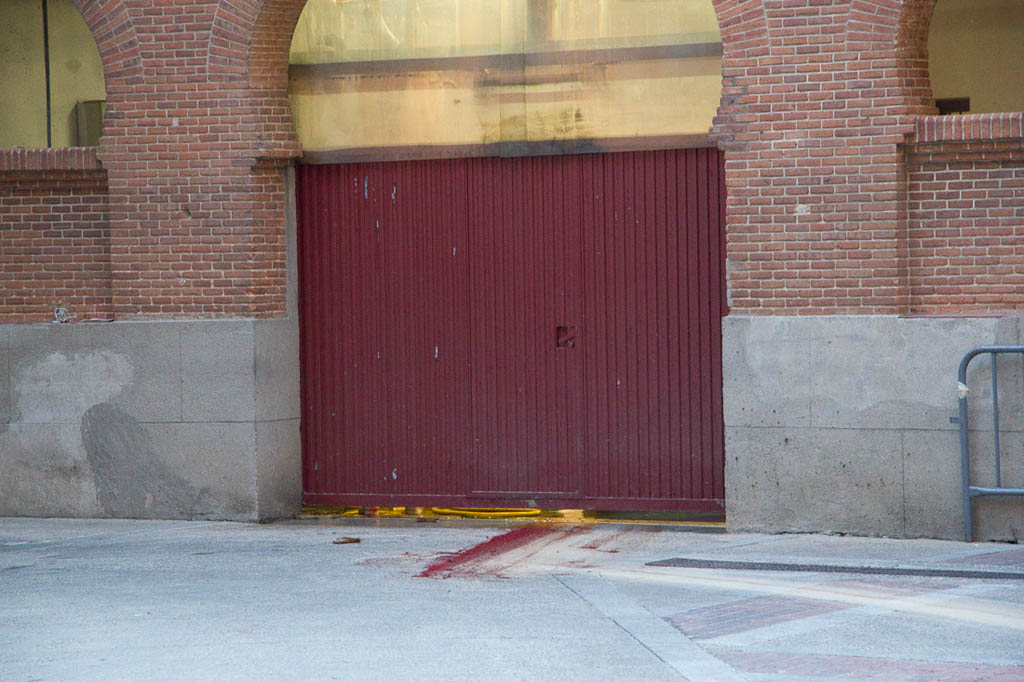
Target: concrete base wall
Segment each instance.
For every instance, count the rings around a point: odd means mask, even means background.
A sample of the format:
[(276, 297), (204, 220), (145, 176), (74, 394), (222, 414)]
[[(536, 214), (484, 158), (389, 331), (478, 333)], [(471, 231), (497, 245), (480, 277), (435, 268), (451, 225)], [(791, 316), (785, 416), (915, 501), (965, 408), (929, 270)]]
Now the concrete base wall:
[(295, 319), (272, 320), (172, 321), (21, 325), (0, 325), (0, 515), (254, 520), (293, 515), (301, 505), (301, 467), (299, 425), (298, 327)]
[[(957, 369), (964, 352), (983, 344), (1015, 345), (1021, 343), (1021, 318), (902, 318), (891, 316), (763, 317), (730, 315), (723, 320), (727, 523), (732, 530), (837, 532), (904, 537), (962, 538), (958, 426), (948, 421), (957, 412)], [(1004, 486), (1024, 487), (1024, 409), (1020, 358), (1000, 360), (1000, 427)], [(989, 485), (993, 481), (990, 364), (987, 356), (973, 360), (969, 376), (972, 465), (977, 482)], [(988, 498), (974, 501), (976, 539), (1017, 540), (1024, 534), (1024, 498)]]

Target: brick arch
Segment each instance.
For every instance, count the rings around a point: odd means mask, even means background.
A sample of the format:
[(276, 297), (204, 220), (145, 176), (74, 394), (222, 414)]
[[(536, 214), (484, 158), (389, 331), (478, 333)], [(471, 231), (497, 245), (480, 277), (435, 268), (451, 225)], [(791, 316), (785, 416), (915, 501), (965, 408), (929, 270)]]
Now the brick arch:
[(872, 50), (891, 51), (895, 66), (895, 75), (900, 84), (905, 105), (908, 114), (925, 114), (934, 112), (928, 67), (927, 43), (932, 13), (936, 0), (851, 0), (846, 30), (846, 41)]
[(756, 102), (757, 97), (749, 94), (749, 87), (755, 80), (747, 70), (756, 67), (760, 59), (771, 55), (767, 20), (763, 0), (712, 0), (718, 22), (723, 44), (721, 100), (709, 136), (724, 150), (743, 149), (742, 134), (745, 124), (741, 117), (751, 103)]
[(206, 76), (211, 81), (247, 90), (248, 110), (241, 121), (255, 139), (254, 157), (266, 159), (271, 158), (285, 159), (298, 156), (300, 150), (287, 98), (288, 72), (288, 54), (294, 28), (307, 0), (218, 0), (211, 23), (206, 52)]
[(132, 19), (121, 0), (71, 0), (87, 24), (97, 45), (103, 67), (105, 80), (109, 92), (111, 84), (122, 82), (140, 82), (142, 77), (141, 49)]
[(895, 36), (898, 56), (902, 63), (903, 72), (901, 76), (908, 100), (907, 104), (918, 114), (931, 114), (936, 112), (930, 81), (928, 47), (928, 41), (932, 16), (936, 0), (904, 0), (901, 14)]
[(287, 86), (287, 59), (292, 35), (299, 16), (306, 4), (306, 0), (219, 0), (211, 26), (208, 48), (208, 74), (212, 80), (227, 80), (238, 79), (247, 81), (250, 87), (263, 89)]
[(931, 20), (936, 0), (904, 0), (897, 32), (897, 49), (927, 53), (927, 46)]
[(245, 80), (247, 76), (248, 55), (255, 26), (263, 4), (260, 0), (220, 0), (216, 8), (210, 31), (207, 49), (207, 73), (210, 80), (218, 81), (231, 80)]
[(264, 0), (252, 28), (247, 57), (246, 70), (249, 88), (253, 91), (256, 104), (256, 125), (260, 148), (257, 153), (262, 157), (283, 158), (298, 156), (301, 151), (293, 123), (291, 110), (287, 95), (289, 51), (295, 27), (307, 0)]
[(299, 18), (306, 4), (306, 0), (265, 0), (253, 30), (251, 46), (248, 55), (248, 70), (251, 86), (272, 89), (286, 89), (288, 85), (288, 64), (289, 52), (293, 34)]
[(128, 89), (124, 86), (141, 83), (143, 79), (141, 48), (131, 16), (121, 0), (71, 0), (85, 21), (97, 45), (104, 74), (106, 108), (98, 150), (99, 160), (104, 161), (112, 138), (118, 136), (126, 125), (123, 115)]
[(900, 18), (901, 10), (900, 3), (882, 0), (851, 0), (847, 16), (845, 37), (847, 42), (870, 43), (879, 43), (883, 46), (890, 47), (894, 45)]

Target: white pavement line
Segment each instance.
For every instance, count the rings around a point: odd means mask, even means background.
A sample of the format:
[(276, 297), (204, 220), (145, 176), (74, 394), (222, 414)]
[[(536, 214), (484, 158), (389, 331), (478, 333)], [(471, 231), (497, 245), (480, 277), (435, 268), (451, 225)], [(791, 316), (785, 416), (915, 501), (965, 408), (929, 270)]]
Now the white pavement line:
[(866, 606), (882, 607), (890, 610), (1024, 631), (1024, 613), (1017, 605), (951, 595), (894, 597), (874, 591), (867, 587), (844, 587), (828, 584), (796, 584), (769, 577), (733, 575), (738, 572), (678, 568), (666, 569), (648, 566), (641, 570), (601, 569), (601, 575), (658, 584), (699, 585), (723, 590), (734, 589), (748, 592), (798, 597)]
[[(883, 606), (852, 606), (848, 608), (833, 612), (808, 616), (781, 623), (776, 623), (703, 640), (707, 644), (726, 647), (746, 647), (779, 639), (817, 633), (828, 628), (841, 626), (878, 616), (883, 616), (893, 613), (894, 609)], [(973, 583), (948, 589), (941, 589), (913, 597), (925, 603), (938, 603), (953, 596), (962, 597), (983, 598), (986, 592), (992, 591), (994, 585)]]
[(553, 576), (568, 589), (602, 613), (656, 656), (689, 680), (695, 681), (712, 680), (719, 682), (748, 682), (747, 678), (740, 675), (735, 669), (706, 651), (673, 627), (644, 608), (600, 577), (584, 574), (563, 575)]

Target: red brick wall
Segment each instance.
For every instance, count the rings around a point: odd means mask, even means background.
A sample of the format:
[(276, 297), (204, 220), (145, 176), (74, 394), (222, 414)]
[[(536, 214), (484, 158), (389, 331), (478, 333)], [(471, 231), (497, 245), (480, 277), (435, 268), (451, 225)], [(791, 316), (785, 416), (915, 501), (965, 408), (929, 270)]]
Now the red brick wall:
[[(937, 241), (939, 212), (925, 217), (928, 173), (953, 173), (962, 184), (987, 183), (1019, 161), (1001, 141), (999, 170), (972, 161), (943, 159), (945, 153), (989, 154), (976, 137), (964, 148), (926, 146), (918, 121), (933, 111), (927, 72), (927, 31), (934, 0), (713, 0), (723, 34), (723, 98), (711, 136), (727, 151), (729, 285), (732, 309), (753, 314), (903, 313), (908, 311), (1020, 309), (1019, 299), (1005, 288), (1019, 288), (1019, 271), (975, 253), (985, 240), (1004, 239), (1005, 220), (991, 211), (1016, 210), (1021, 190), (1012, 187), (998, 207), (968, 218), (973, 241)], [(287, 103), (287, 56), (291, 33), (305, 0), (73, 0), (94, 33), (105, 69), (108, 109), (97, 160), (108, 182), (110, 310), (116, 318), (274, 316), (285, 312), (284, 167), (299, 153)], [(955, 272), (941, 269), (930, 249), (959, 250)], [(49, 303), (32, 314), (0, 310), (3, 320), (49, 314)], [(45, 176), (57, 183), (51, 192), (71, 194), (64, 176)]]
[(111, 313), (110, 251), (106, 176), (96, 163), (94, 151), (79, 149), (45, 152), (9, 152), (0, 154), (0, 320), (7, 322), (52, 320), (55, 307), (66, 307), (76, 319), (109, 318)]
[(1024, 128), (1024, 113), (926, 118), (919, 121), (916, 144), (907, 147), (909, 186), (908, 210), (910, 311), (926, 313), (1024, 310)]

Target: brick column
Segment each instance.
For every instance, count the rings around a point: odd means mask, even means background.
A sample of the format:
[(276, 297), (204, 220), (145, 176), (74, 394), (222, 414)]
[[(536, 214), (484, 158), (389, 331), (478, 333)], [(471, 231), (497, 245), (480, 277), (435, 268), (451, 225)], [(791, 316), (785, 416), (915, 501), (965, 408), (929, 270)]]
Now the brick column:
[(834, 0), (716, 1), (725, 46), (723, 101), (712, 134), (727, 151), (729, 284), (732, 309), (759, 314), (899, 313), (906, 310), (905, 165), (899, 146), (914, 131), (915, 115), (931, 111), (927, 73), (927, 26), (934, 0)]
[[(284, 314), (286, 295), (283, 167), (299, 152), (287, 111), (285, 66), (275, 85), (250, 77), (249, 52), (263, 2), (208, 2), (170, 3), (157, 0), (76, 0), (97, 40), (105, 70), (108, 106), (99, 158), (107, 174), (110, 197), (110, 236), (113, 312), (118, 319), (165, 317), (264, 317)], [(292, 23), (273, 26), (283, 40), (290, 40)], [(276, 118), (267, 115), (268, 101), (276, 108)]]

